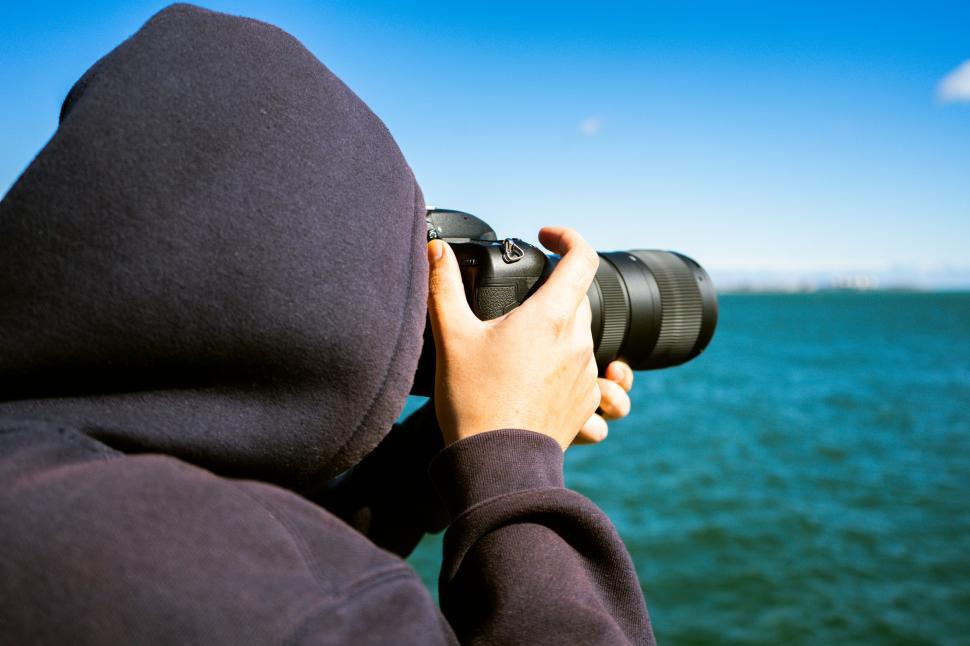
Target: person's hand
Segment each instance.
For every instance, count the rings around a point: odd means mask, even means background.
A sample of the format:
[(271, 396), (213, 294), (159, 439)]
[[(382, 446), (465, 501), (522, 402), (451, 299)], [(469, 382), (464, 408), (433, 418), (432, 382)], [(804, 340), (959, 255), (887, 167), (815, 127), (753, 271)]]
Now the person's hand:
[(554, 438), (565, 450), (602, 401), (590, 330), (591, 312), (586, 294), (600, 261), (596, 253), (574, 230), (549, 226), (538, 233), (544, 247), (563, 256), (544, 284), (519, 307), (495, 320), (479, 321), (468, 305), (454, 252), (440, 239), (429, 243), (429, 314), (436, 346), (435, 406), (446, 444), (480, 433), (505, 428), (528, 429)]
[(630, 411), (631, 403), (628, 393), (633, 385), (633, 371), (627, 363), (620, 361), (612, 361), (606, 369), (606, 377), (598, 379), (601, 396), (599, 412), (593, 414), (580, 430), (573, 444), (588, 444), (597, 443), (605, 439), (608, 433), (607, 421), (625, 417)]

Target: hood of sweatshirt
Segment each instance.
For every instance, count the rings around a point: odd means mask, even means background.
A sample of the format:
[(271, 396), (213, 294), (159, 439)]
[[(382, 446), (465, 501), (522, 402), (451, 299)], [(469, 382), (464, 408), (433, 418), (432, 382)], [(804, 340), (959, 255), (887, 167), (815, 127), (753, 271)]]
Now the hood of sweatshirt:
[(296, 487), (342, 472), (375, 446), (399, 414), (409, 390), (421, 348), (425, 318), (427, 279), (423, 199), (410, 169), (385, 126), (366, 105), (295, 39), (271, 25), (177, 4), (162, 11), (85, 73), (65, 99), (57, 131), (0, 203), (0, 417), (41, 419), (72, 426), (124, 452), (162, 452), (226, 475), (257, 478)]

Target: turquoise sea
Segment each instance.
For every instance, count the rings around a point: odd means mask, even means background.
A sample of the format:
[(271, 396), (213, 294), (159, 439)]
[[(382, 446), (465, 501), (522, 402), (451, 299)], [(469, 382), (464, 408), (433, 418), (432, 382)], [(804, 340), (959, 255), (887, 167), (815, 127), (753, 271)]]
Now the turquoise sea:
[[(611, 424), (611, 435), (603, 445), (573, 448), (567, 454), (567, 483), (599, 504), (615, 523), (636, 564), (659, 642), (666, 644), (970, 644), (970, 293), (820, 293), (816, 294), (722, 296), (718, 330), (707, 353), (684, 367), (637, 374), (630, 417)], [(433, 590), (440, 558), (440, 536), (426, 539), (410, 560)]]

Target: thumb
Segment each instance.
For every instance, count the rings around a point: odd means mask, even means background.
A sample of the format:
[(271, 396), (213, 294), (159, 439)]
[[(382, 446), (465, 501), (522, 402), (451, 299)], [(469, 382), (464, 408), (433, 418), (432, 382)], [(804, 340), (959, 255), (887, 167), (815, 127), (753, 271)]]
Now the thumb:
[(440, 240), (433, 240), (428, 245), (429, 279), (428, 311), (434, 335), (439, 347), (442, 340), (442, 335), (447, 335), (455, 330), (470, 326), (479, 322), (467, 302), (457, 259), (448, 244)]

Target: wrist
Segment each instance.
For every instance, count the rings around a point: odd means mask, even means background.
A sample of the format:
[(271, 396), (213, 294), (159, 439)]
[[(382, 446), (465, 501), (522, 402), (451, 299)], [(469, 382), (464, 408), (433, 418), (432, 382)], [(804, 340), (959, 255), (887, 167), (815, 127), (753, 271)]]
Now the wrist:
[(525, 490), (564, 486), (563, 473), (563, 454), (557, 441), (546, 435), (526, 430), (506, 428), (479, 433), (457, 441), (440, 452), (432, 461), (428, 471), (433, 483), (453, 519), (471, 507), (492, 498)]

